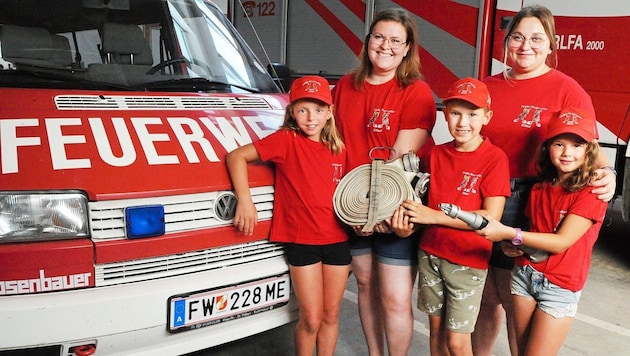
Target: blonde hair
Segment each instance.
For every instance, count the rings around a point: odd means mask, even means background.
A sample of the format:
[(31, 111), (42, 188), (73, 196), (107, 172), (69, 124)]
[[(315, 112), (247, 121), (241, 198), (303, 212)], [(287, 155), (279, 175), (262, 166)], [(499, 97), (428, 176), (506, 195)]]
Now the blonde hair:
[(419, 36), (415, 20), (407, 11), (400, 8), (392, 8), (383, 10), (377, 14), (370, 25), (369, 32), (366, 36), (363, 45), (359, 58), (360, 63), (358, 67), (354, 72), (353, 82), (355, 89), (362, 90), (365, 81), (372, 71), (373, 67), (368, 55), (369, 42), (373, 29), (378, 22), (385, 21), (391, 21), (399, 23), (405, 28), (407, 37), (406, 43), (409, 47), (409, 51), (396, 70), (396, 78), (398, 82), (402, 87), (406, 87), (416, 80), (422, 77), (420, 72), (421, 66), (418, 47), (419, 43)]
[[(338, 131), (335, 123), (333, 107), (332, 105), (328, 106), (331, 116), (322, 130), (320, 137), (320, 142), (326, 146), (335, 154), (340, 154), (345, 145)], [(284, 118), (284, 122), (280, 128), (290, 130), (296, 133), (303, 134), (299, 127), (296, 120), (292, 114), (292, 110), (297, 100), (287, 105)], [(323, 102), (317, 101), (325, 105)]]
[[(581, 167), (572, 172), (571, 176), (564, 181), (562, 187), (569, 192), (573, 192), (585, 188), (597, 175), (595, 171), (597, 169), (596, 162), (600, 152), (600, 147), (596, 139), (588, 142), (584, 141), (587, 145), (585, 153), (585, 160)], [(538, 176), (541, 181), (551, 182), (558, 178), (558, 170), (552, 163), (549, 152), (549, 148), (555, 138), (553, 137), (544, 141), (538, 152), (537, 162)]]

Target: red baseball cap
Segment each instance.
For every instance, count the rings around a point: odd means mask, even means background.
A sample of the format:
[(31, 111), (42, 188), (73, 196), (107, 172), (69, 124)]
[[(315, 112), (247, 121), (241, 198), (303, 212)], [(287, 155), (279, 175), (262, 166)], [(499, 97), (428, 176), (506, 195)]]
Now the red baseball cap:
[(570, 107), (572, 108), (565, 108), (551, 118), (547, 125), (547, 131), (545, 139), (549, 139), (561, 134), (570, 133), (577, 135), (588, 142), (598, 138), (597, 126), (595, 118), (586, 111), (580, 108)]
[(447, 102), (448, 100), (457, 99), (466, 101), (474, 105), (479, 108), (490, 108), (491, 100), (487, 86), (483, 82), (471, 77), (468, 77), (461, 79), (452, 84), (447, 93), (447, 97), (443, 99), (443, 102)]
[(307, 98), (322, 101), (328, 105), (332, 105), (332, 97), (329, 82), (324, 78), (320, 76), (308, 75), (310, 76), (304, 76), (293, 81), (289, 94), (290, 100), (292, 103), (298, 100)]

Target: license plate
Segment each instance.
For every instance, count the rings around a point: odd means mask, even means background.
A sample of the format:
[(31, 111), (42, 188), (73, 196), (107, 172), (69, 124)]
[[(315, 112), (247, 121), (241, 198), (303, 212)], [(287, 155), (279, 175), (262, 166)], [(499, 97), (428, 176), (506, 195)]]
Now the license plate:
[(247, 282), (241, 284), (194, 292), (173, 296), (168, 299), (168, 331), (172, 333), (187, 330), (194, 329), (229, 321), (271, 310), (287, 304), (290, 296), (290, 278), (289, 273)]

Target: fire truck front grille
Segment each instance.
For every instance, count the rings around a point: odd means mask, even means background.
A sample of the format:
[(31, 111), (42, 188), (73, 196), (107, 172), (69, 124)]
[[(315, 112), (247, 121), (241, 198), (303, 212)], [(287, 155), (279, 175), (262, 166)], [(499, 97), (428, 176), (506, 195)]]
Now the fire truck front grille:
[[(159, 204), (164, 206), (166, 234), (193, 230), (197, 230), (230, 225), (233, 218), (235, 198), (231, 190), (205, 193), (147, 198), (89, 202), (91, 236), (94, 242), (126, 239), (125, 208)], [(174, 276), (220, 268), (283, 255), (282, 246), (265, 240), (241, 244), (179, 254), (97, 265), (95, 269), (97, 286), (106, 286)], [(272, 216), (274, 190), (272, 186), (251, 188), (252, 196), (258, 212), (259, 220), (269, 220)]]
[[(150, 205), (164, 205), (165, 234), (210, 228), (230, 225), (234, 211), (235, 198), (233, 193), (228, 191), (149, 198), (89, 202), (91, 236), (94, 241), (100, 241), (120, 239), (126, 239), (125, 212), (126, 207), (136, 207)], [(272, 186), (251, 188), (252, 195), (258, 214), (259, 220), (266, 220), (272, 217), (274, 190)]]
[(243, 244), (167, 256), (100, 265), (95, 267), (96, 281), (96, 286), (108, 286), (174, 276), (203, 271), (218, 269), (239, 264), (271, 258), (283, 255), (283, 249), (281, 245), (265, 241), (257, 241)]
[(58, 110), (170, 110), (224, 110), (228, 109), (232, 110), (245, 109), (273, 109), (271, 105), (261, 97), (249, 97), (245, 96), (241, 97), (227, 96), (202, 97), (170, 96), (116, 96), (94, 95), (60, 95), (55, 97), (55, 103)]

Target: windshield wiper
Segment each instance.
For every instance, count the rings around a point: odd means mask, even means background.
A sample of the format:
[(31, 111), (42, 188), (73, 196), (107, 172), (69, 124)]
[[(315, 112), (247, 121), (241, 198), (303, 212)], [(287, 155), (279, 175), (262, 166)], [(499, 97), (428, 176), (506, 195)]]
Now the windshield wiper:
[(34, 64), (17, 62), (14, 69), (0, 71), (0, 74), (13, 75), (19, 75), (23, 80), (16, 82), (18, 86), (29, 87), (41, 87), (43, 82), (56, 83), (56, 88), (62, 88), (82, 89), (86, 88), (95, 89), (100, 89), (104, 88), (125, 91), (137, 91), (137, 87), (117, 83), (89, 80), (84, 77), (86, 70), (73, 68), (46, 66)]
[(208, 91), (219, 90), (224, 91), (232, 87), (240, 89), (249, 93), (257, 93), (261, 92), (257, 89), (220, 81), (212, 80), (201, 77), (196, 77), (194, 78), (181, 78), (143, 83), (141, 87), (147, 90), (162, 90), (167, 89), (167, 90), (190, 91)]

